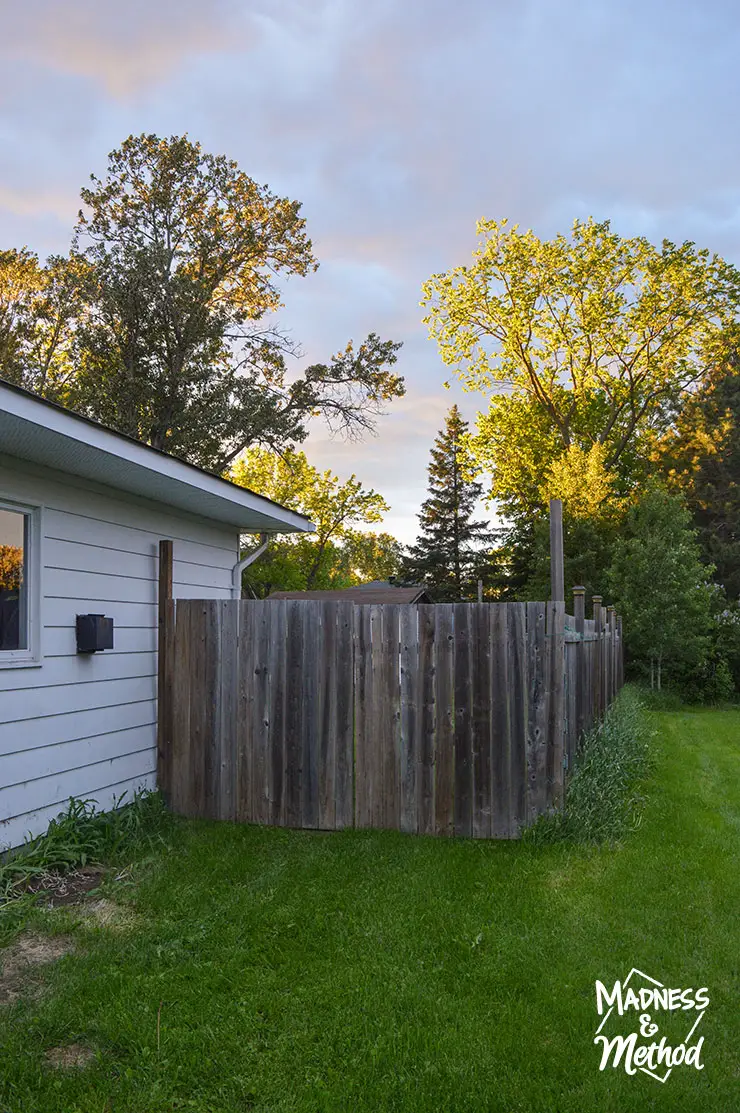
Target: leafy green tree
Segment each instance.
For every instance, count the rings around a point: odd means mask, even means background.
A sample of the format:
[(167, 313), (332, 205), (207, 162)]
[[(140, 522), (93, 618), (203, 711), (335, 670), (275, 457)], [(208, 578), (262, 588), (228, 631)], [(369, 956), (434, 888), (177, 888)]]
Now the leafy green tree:
[(617, 608), (624, 620), (625, 643), (633, 663), (650, 672), (651, 680), (660, 690), (665, 672), (674, 679), (703, 668), (709, 651), (712, 620), (712, 587), (708, 580), (706, 567), (702, 564), (690, 513), (681, 497), (671, 494), (656, 484), (651, 484), (645, 494), (629, 513), (626, 535), (616, 541), (609, 579)]
[[(389, 506), (376, 491), (364, 489), (354, 475), (344, 482), (329, 470), (321, 472), (310, 464), (303, 452), (291, 448), (280, 454), (258, 447), (252, 447), (235, 463), (229, 476), (233, 481), (309, 517), (316, 529), (315, 533), (282, 540), (273, 544), (267, 554), (247, 570), (247, 578), (255, 591), (260, 584), (264, 595), (273, 590), (307, 590), (346, 586), (358, 581), (355, 566), (367, 568), (372, 566), (371, 546), (357, 530), (357, 526), (379, 522)], [(377, 557), (385, 547), (382, 539), (377, 542)]]
[(77, 368), (73, 348), (74, 328), (82, 313), (89, 270), (84, 261), (73, 255), (68, 258), (52, 255), (42, 267), (36, 255), (26, 249), (19, 251), (12, 249), (0, 252), (0, 377), (57, 401), (64, 402)]
[(676, 425), (659, 445), (659, 458), (668, 480), (682, 491), (692, 512), (706, 562), (715, 565), (715, 580), (722, 585), (731, 601), (740, 599), (740, 326), (736, 326), (723, 335), (712, 354), (706, 375), (698, 391), (687, 398), (676, 416)]
[(560, 236), (546, 242), (503, 221), (485, 220), (478, 223), (480, 242), (472, 263), (432, 277), (424, 285), (425, 320), (446, 364), (453, 366), (465, 388), (489, 396), (488, 412), (480, 415), (471, 448), (479, 468), (492, 474), (490, 490), (506, 516), (527, 515), (544, 505), (547, 496), (560, 494), (546, 479), (551, 468), (567, 486), (569, 472), (582, 473), (584, 458), (596, 450), (590, 470), (601, 469), (599, 484), (607, 498), (623, 499), (649, 475), (648, 448), (655, 433), (669, 427), (674, 402), (703, 374), (705, 348), (734, 317), (739, 304), (740, 276), (729, 264), (690, 243), (677, 246), (666, 239), (658, 249), (642, 237), (624, 238), (611, 231), (609, 222), (574, 222), (571, 239)]
[(374, 533), (351, 529), (344, 532), (341, 548), (341, 560), (348, 586), (380, 580), (385, 581), (394, 580), (400, 573), (403, 556), (403, 546), (395, 537), (385, 532)]
[(310, 589), (337, 590), (372, 581), (393, 579), (399, 571), (402, 547), (396, 539), (385, 533), (376, 534), (347, 529), (343, 534), (341, 541), (328, 543), (323, 547), (318, 565), (316, 561), (316, 544), (309, 537), (281, 538), (273, 542), (265, 555), (245, 570), (244, 579), (246, 589), (257, 598), (263, 598), (277, 590), (301, 591)]
[[(403, 380), (391, 370), (400, 345), (371, 334), (356, 348), (350, 343), (326, 363), (313, 364), (298, 375), (289, 376), (285, 356), (298, 354), (298, 348), (275, 326), (274, 314), (281, 304), (276, 277), (305, 276), (317, 266), (298, 203), (277, 196), (245, 175), (232, 160), (207, 153), (184, 137), (131, 136), (109, 156), (108, 174), (80, 192), (86, 209), (80, 213), (68, 269), (74, 276), (84, 271), (83, 303), (69, 316), (58, 306), (65, 348), (72, 346), (74, 377), (64, 376), (63, 401), (72, 407), (148, 444), (220, 473), (251, 443), (280, 447), (306, 438), (308, 419), (321, 414), (333, 429), (353, 438), (372, 428), (385, 403), (403, 394)], [(6, 362), (12, 363), (14, 376), (48, 396), (59, 397), (55, 377), (44, 374), (42, 354), (29, 361), (28, 351), (12, 342)], [(31, 274), (33, 259), (22, 260)], [(44, 317), (31, 310), (35, 323)]]
[[(528, 519), (518, 518), (503, 532), (503, 543), (499, 558), (508, 573), (502, 585), (501, 597), (505, 599), (538, 601), (548, 599), (551, 592), (549, 519), (543, 512)], [(572, 586), (577, 584), (585, 586), (587, 599), (596, 594), (604, 594), (615, 541), (620, 531), (620, 518), (575, 516), (564, 507), (563, 528), (564, 574), (566, 596)]]
[(476, 581), (487, 559), (486, 545), (490, 550), (491, 537), (488, 523), (473, 521), (473, 510), (482, 490), (482, 485), (469, 477), (466, 441), (468, 426), (455, 404), (447, 414), (444, 428), (434, 442), (429, 469), (429, 498), (423, 503), (419, 517), (421, 531), (416, 542), (410, 549), (402, 570), (403, 578), (428, 585), (439, 601), (463, 600), (476, 597)]

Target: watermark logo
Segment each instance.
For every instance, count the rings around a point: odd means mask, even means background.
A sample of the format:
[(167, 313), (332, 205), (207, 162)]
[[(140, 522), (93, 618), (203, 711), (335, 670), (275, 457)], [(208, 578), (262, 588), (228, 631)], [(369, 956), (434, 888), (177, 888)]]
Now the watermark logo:
[(602, 1049), (599, 1070), (622, 1067), (629, 1076), (641, 1071), (664, 1084), (675, 1067), (686, 1066), (703, 1071), (702, 1053), (704, 1037), (696, 1035), (709, 1003), (708, 988), (691, 989), (670, 988), (634, 967), (623, 981), (616, 981), (610, 989), (597, 979), (595, 986), (597, 1011), (601, 1019), (594, 1036), (594, 1043)]

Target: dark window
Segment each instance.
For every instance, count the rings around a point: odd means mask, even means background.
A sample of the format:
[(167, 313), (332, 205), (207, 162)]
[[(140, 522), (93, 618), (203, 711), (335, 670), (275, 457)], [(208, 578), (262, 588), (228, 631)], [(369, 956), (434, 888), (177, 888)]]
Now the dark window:
[(29, 515), (0, 507), (0, 651), (24, 650), (29, 648), (28, 611), (28, 582), (27, 567), (28, 555)]

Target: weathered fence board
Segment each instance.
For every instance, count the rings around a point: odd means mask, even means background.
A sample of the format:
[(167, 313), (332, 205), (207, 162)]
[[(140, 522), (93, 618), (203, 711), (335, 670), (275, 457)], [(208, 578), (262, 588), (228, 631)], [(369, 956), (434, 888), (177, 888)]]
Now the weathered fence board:
[(418, 833), (419, 809), (417, 778), (421, 758), (420, 717), (420, 700), (421, 678), (419, 667), (418, 613), (415, 608), (409, 607), (403, 610), (400, 616), (400, 748), (400, 830), (411, 833)]
[(472, 604), (471, 609), (470, 664), (471, 704), (472, 708), (471, 729), (473, 786), (472, 815), (472, 835), (477, 838), (491, 838), (491, 731), (492, 719), (490, 659), (491, 645), (489, 624), (490, 606), (485, 604)]
[(526, 604), (512, 603), (507, 605), (508, 613), (509, 700), (509, 711), (511, 738), (510, 757), (510, 784), (511, 798), (510, 809), (512, 832), (517, 832), (526, 822), (526, 800), (527, 778), (526, 752), (528, 711), (526, 677)]
[(472, 605), (455, 604), (453, 609), (454, 635), (454, 794), (453, 802), (454, 830), (455, 835), (472, 836), (472, 744), (470, 692), (471, 669), (470, 622)]
[(580, 735), (622, 683), (620, 622), (599, 610), (595, 621), (565, 617), (563, 603), (400, 605), (357, 605), (347, 602), (283, 600), (255, 602), (189, 600), (166, 603), (161, 637), (166, 639), (166, 663), (161, 680), (167, 712), (160, 727), (160, 781), (174, 810), (186, 814), (247, 822), (329, 830), (351, 826), (389, 828), (414, 833), (512, 839), (538, 816), (563, 802), (564, 770), (572, 764)]
[(435, 701), (436, 731), (435, 745), (436, 757), (435, 780), (435, 825), (437, 834), (446, 836), (454, 834), (454, 812), (453, 808), (455, 756), (454, 751), (454, 634), (452, 605), (443, 605), (435, 609), (435, 687), (434, 691)]
[(508, 616), (510, 604), (501, 604), (490, 609), (491, 665), (491, 729), (492, 809), (491, 834), (493, 838), (509, 838), (515, 833), (512, 815), (512, 799), (511, 782), (512, 764), (509, 689), (509, 637)]
[(437, 708), (435, 702), (435, 680), (436, 674), (435, 651), (435, 621), (434, 608), (427, 605), (416, 608), (418, 627), (418, 652), (417, 665), (419, 676), (417, 691), (420, 701), (419, 714), (416, 719), (418, 732), (416, 747), (416, 762), (417, 766), (416, 781), (418, 817), (416, 829), (419, 834), (433, 834), (435, 830), (435, 741), (437, 737)]

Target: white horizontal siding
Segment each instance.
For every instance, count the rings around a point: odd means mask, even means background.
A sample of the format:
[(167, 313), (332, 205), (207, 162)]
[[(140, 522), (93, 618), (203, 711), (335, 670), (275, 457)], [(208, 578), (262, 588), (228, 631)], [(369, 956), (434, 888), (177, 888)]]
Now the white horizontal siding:
[(44, 831), (51, 820), (67, 807), (70, 795), (75, 795), (79, 798), (91, 798), (100, 810), (107, 810), (115, 806), (123, 794), (128, 801), (137, 789), (150, 789), (155, 787), (156, 779), (154, 765), (149, 771), (130, 776), (125, 776), (120, 782), (100, 786), (93, 791), (70, 793), (59, 802), (25, 812), (13, 818), (0, 822), (0, 846), (14, 847), (19, 845), (28, 838)]
[[(0, 792), (0, 796), (13, 786), (27, 784), (31, 773), (33, 782), (146, 749), (150, 750), (156, 745), (156, 723), (152, 722), (143, 727), (138, 726), (100, 734), (94, 738), (80, 739), (37, 748), (31, 752), (27, 750), (0, 756), (0, 782), (4, 787)], [(0, 808), (0, 819), (7, 818)]]
[[(0, 723), (25, 723), (32, 719), (80, 711), (90, 708), (110, 707), (111, 717), (115, 715), (116, 707), (124, 703), (154, 698), (156, 694), (156, 676), (150, 674), (142, 676), (127, 676), (119, 679), (43, 687), (25, 688), (3, 692), (0, 698)], [(24, 675), (43, 675), (43, 670), (34, 670), (33, 674), (28, 672)]]
[(102, 681), (124, 679), (132, 677), (154, 677), (157, 672), (156, 652), (143, 652), (122, 654), (111, 651), (103, 651), (93, 654), (77, 654), (75, 649), (73, 655), (59, 656), (45, 659), (40, 669), (12, 670), (0, 671), (0, 721), (6, 721), (7, 710), (14, 701), (5, 698), (6, 693), (16, 693), (21, 700), (21, 693), (27, 692), (30, 699), (35, 699), (34, 693), (50, 687), (92, 684)]
[(38, 810), (53, 801), (67, 802), (71, 797), (84, 796), (106, 786), (123, 783), (152, 771), (156, 768), (155, 751), (150, 745), (137, 752), (127, 748), (127, 752), (93, 762), (85, 766), (62, 771), (47, 777), (36, 777), (24, 783), (19, 792), (17, 785), (0, 790), (0, 823), (17, 818), (29, 811)]
[[(157, 607), (151, 603), (116, 603), (114, 608), (110, 601), (87, 598), (67, 599), (45, 595), (42, 610), (42, 618), (45, 630), (50, 627), (71, 629), (74, 631), (76, 613), (104, 613), (114, 618), (114, 646), (115, 644), (115, 628), (121, 627), (132, 628), (145, 628), (150, 627), (157, 622)], [(70, 624), (70, 614), (73, 618)]]
[[(90, 796), (109, 807), (114, 797), (143, 783), (151, 786), (156, 757), (157, 622), (158, 551), (160, 538), (174, 541), (173, 592), (175, 598), (229, 598), (232, 567), (237, 559), (238, 530), (173, 513), (169, 508), (127, 498), (73, 477), (54, 477), (35, 467), (12, 468), (8, 459), (0, 455), (0, 497), (43, 506), (42, 633), (42, 664), (37, 668), (0, 670), (0, 845), (16, 845), (29, 832), (39, 834), (72, 796)], [(90, 655), (76, 653), (75, 618), (81, 613), (104, 613), (114, 621), (114, 649)]]
[(157, 598), (157, 584), (153, 578), (144, 579), (127, 575), (124, 567), (114, 562), (109, 573), (91, 573), (54, 569), (47, 566), (45, 570), (44, 597), (69, 600), (84, 598), (98, 602), (118, 603), (123, 602), (144, 603), (155, 606)]
[[(115, 648), (95, 656), (102, 660), (123, 653), (157, 652), (158, 630), (156, 626), (125, 626), (117, 622), (115, 628)], [(44, 651), (45, 665), (55, 656), (69, 656), (76, 655), (76, 630), (70, 626), (47, 626), (44, 635)]]
[[(45, 566), (47, 570), (47, 580), (51, 579), (54, 586), (59, 579), (55, 573), (82, 574), (91, 585), (85, 587), (85, 594), (90, 595), (95, 581), (89, 579), (95, 575), (117, 578), (123, 575), (129, 580), (156, 584), (158, 577), (158, 545), (152, 544), (149, 553), (144, 554), (47, 537), (45, 551)], [(200, 561), (183, 559), (184, 544), (177, 543), (178, 558), (173, 561), (173, 583), (216, 588), (227, 592), (231, 582), (231, 570), (235, 561), (235, 552), (217, 553), (218, 557), (226, 556), (227, 563), (222, 567), (205, 564)], [(200, 545), (198, 550), (201, 555), (204, 549)], [(104, 594), (98, 598), (108, 598)], [(49, 594), (56, 593), (47, 589)]]
[(48, 508), (46, 535), (50, 540), (77, 544), (97, 549), (106, 554), (119, 552), (137, 554), (156, 559), (159, 537), (169, 538), (175, 541), (179, 559), (207, 566), (210, 555), (215, 565), (229, 568), (233, 563), (233, 547), (224, 547), (220, 544), (209, 545), (193, 542), (182, 536), (184, 523), (174, 523), (167, 516), (163, 516), (161, 528), (157, 529), (154, 522), (149, 530), (132, 524), (126, 526), (87, 514), (64, 512)]
[(156, 721), (156, 700), (151, 698), (135, 702), (131, 702), (112, 708), (108, 706), (63, 714), (53, 714), (54, 723), (48, 723), (44, 717), (38, 717), (21, 723), (13, 722), (0, 725), (0, 754), (8, 754), (21, 751), (32, 751), (50, 744), (48, 739), (53, 738), (56, 744), (77, 740), (101, 737), (113, 730), (121, 730), (130, 727), (145, 727)]

